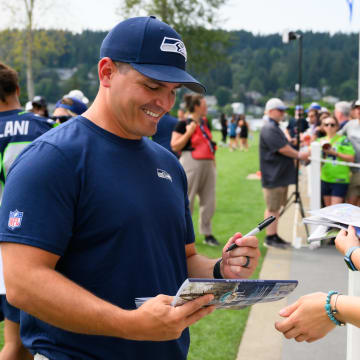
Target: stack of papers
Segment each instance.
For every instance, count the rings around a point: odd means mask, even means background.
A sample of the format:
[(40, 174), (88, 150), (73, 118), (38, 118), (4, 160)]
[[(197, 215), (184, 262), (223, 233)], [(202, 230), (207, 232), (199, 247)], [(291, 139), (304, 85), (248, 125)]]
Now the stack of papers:
[(327, 239), (335, 238), (341, 229), (347, 230), (349, 225), (354, 226), (357, 234), (360, 238), (360, 208), (354, 205), (342, 203), (344, 204), (339, 204), (333, 205), (317, 210), (310, 211), (311, 216), (303, 219), (304, 224), (317, 225), (316, 229), (311, 234), (308, 238), (309, 242), (317, 241)]

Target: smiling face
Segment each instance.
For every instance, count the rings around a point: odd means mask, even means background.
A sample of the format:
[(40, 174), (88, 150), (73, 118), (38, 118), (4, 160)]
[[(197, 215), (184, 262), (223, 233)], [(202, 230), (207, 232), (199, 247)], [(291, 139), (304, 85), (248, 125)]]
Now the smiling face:
[(181, 85), (177, 83), (169, 83), (156, 81), (146, 77), (130, 67), (127, 71), (119, 71), (114, 63), (109, 59), (103, 64), (105, 77), (102, 82), (106, 104), (107, 116), (107, 124), (105, 129), (121, 137), (129, 139), (139, 139), (143, 136), (151, 136), (156, 132), (158, 123), (161, 117), (171, 109), (174, 104), (176, 95), (176, 90)]

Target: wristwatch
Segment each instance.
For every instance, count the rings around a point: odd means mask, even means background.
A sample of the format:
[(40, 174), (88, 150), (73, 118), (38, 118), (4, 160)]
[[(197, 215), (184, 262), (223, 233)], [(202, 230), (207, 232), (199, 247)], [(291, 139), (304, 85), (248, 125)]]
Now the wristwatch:
[(358, 271), (358, 270), (353, 263), (351, 259), (352, 252), (353, 253), (356, 249), (360, 248), (360, 246), (356, 246), (349, 248), (346, 253), (344, 257), (344, 260), (347, 265), (348, 266), (350, 270), (354, 271)]

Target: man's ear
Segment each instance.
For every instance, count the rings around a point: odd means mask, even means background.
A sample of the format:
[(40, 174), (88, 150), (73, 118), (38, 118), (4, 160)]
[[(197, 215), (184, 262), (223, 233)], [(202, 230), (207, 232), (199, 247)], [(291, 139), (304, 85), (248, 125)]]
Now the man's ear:
[(110, 58), (106, 57), (100, 60), (98, 64), (98, 73), (100, 84), (101, 86), (106, 87), (110, 87), (111, 78), (115, 71), (117, 71), (117, 67), (116, 66)]

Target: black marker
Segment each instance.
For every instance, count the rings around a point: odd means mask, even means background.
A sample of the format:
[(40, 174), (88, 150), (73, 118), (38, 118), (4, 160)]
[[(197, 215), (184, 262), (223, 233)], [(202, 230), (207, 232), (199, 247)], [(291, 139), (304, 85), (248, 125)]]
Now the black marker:
[[(271, 216), (261, 222), (258, 226), (242, 237), (243, 238), (247, 237), (252, 236), (258, 233), (263, 229), (272, 223), (276, 218), (277, 217)], [(239, 246), (235, 243), (233, 243), (226, 251), (226, 252), (230, 251), (234, 249)]]

